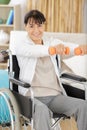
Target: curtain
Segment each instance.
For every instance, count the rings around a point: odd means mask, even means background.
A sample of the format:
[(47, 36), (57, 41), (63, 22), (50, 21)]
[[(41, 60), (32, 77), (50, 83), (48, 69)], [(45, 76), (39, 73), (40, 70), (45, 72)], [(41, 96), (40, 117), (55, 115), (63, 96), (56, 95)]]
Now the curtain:
[(82, 32), (83, 28), (83, 15), (84, 17), (83, 12), (84, 0), (28, 0), (28, 2), (27, 7), (28, 11), (32, 9), (37, 9), (42, 12), (45, 16), (47, 21), (46, 20), (45, 30), (51, 32), (71, 32), (69, 33), (73, 32), (75, 33)]

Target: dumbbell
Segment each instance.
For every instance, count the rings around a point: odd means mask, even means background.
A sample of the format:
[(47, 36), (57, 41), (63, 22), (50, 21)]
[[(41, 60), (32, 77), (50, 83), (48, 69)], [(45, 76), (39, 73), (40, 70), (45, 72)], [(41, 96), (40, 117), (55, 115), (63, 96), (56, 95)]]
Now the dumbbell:
[[(49, 49), (51, 55), (52, 55), (56, 54), (56, 50), (55, 47), (50, 47), (50, 51)], [(70, 54), (70, 48), (69, 47), (65, 47), (65, 53), (66, 55)]]
[(82, 50), (78, 47), (74, 49), (74, 54), (77, 55), (81, 55), (82, 54)]

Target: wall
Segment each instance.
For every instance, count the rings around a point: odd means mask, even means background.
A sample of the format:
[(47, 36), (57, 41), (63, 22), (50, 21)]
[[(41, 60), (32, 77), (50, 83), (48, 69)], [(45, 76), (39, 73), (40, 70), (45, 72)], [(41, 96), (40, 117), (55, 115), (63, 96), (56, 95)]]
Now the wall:
[(83, 28), (83, 32), (86, 32), (87, 34), (87, 0), (85, 0), (84, 5), (84, 15), (83, 13), (84, 17), (84, 21)]

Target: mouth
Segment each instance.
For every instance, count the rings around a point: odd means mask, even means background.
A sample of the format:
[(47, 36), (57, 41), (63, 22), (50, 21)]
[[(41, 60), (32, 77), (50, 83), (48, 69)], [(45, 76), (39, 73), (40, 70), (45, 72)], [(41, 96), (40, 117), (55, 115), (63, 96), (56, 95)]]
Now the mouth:
[(41, 37), (41, 34), (33, 34), (34, 37)]

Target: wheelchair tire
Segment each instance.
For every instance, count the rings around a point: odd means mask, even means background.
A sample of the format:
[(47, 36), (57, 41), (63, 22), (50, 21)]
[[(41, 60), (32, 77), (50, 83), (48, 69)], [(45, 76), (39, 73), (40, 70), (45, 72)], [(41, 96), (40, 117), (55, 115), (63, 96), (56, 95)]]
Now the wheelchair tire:
[[(20, 114), (19, 110), (18, 105), (16, 101), (14, 96), (10, 90), (6, 88), (1, 88), (0, 90), (0, 126), (3, 130), (3, 126), (4, 127), (8, 128), (8, 130), (21, 130), (20, 116), (19, 112)], [(1, 99), (1, 98), (4, 99), (3, 100), (2, 102)], [(4, 100), (4, 106), (3, 103)], [(7, 110), (7, 114), (6, 112)]]

